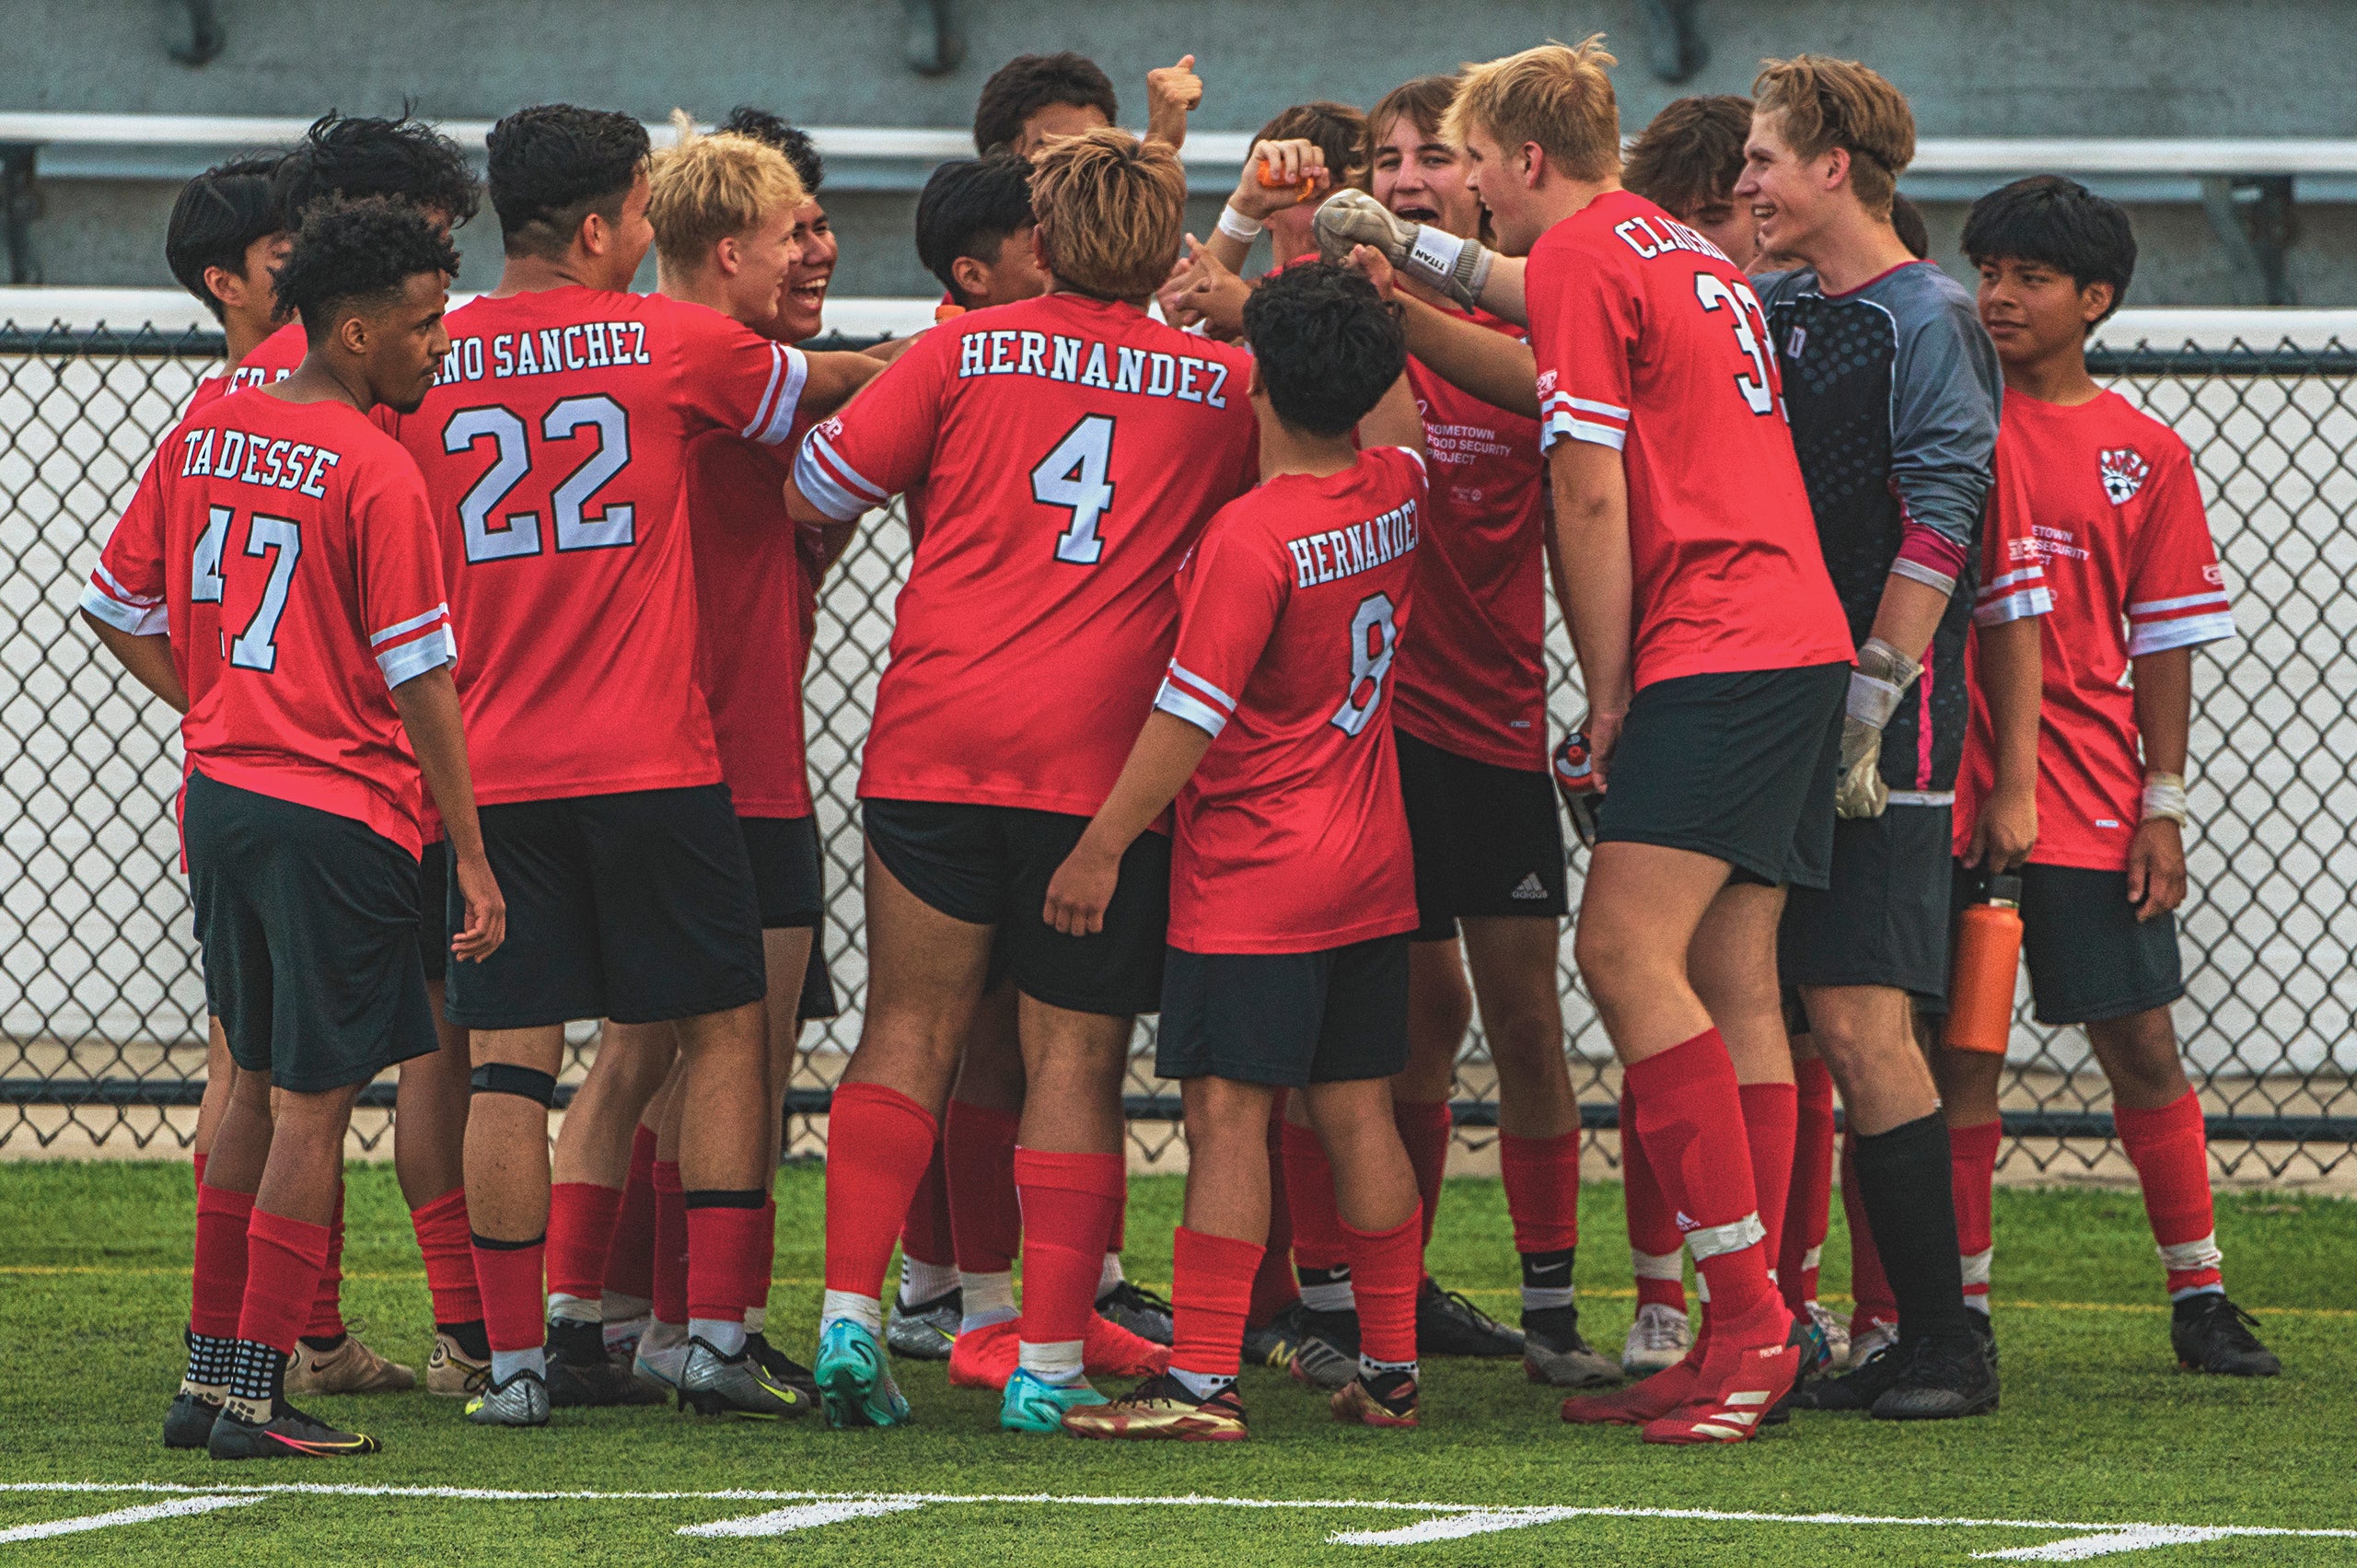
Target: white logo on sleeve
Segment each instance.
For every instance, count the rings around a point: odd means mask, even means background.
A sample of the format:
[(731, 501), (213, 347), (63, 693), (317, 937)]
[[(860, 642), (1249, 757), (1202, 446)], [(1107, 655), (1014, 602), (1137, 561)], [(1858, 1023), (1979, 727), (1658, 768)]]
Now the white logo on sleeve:
[(2149, 463), (2132, 447), (2100, 450), (2099, 460), (2101, 482), (2110, 503), (2116, 506), (2122, 505), (2136, 494), (2151, 471)]
[(1538, 875), (1534, 872), (1527, 875), (1512, 891), (1510, 897), (1518, 900), (1543, 900), (1548, 897), (1547, 890)]

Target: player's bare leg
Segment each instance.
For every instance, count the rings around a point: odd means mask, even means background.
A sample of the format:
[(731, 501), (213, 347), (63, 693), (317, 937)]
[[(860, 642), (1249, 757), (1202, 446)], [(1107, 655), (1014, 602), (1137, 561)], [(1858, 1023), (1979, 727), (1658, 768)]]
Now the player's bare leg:
[[(1834, 1128), (1834, 1089), (1831, 1076), (1806, 1029), (1795, 1001), (1787, 1010), (1786, 1023), (1796, 1086), (1797, 1128), (1793, 1177), (1786, 1203), (1785, 1241), (1779, 1257), (1779, 1288), (1796, 1317), (1805, 1315), (1824, 1338), (1828, 1355), (1824, 1370), (1839, 1370), (1853, 1363), (1852, 1323), (1818, 1302), (1818, 1285), (1822, 1251), (1829, 1228), (1832, 1178), (1837, 1143)], [(1853, 1269), (1853, 1295), (1859, 1281)]]
[(1422, 1225), (1415, 1173), (1395, 1125), (1387, 1125), (1382, 1114), (1388, 1093), (1387, 1080), (1366, 1079), (1307, 1085), (1298, 1095), (1331, 1165), (1337, 1205), (1349, 1247), (1353, 1285), (1360, 1321), (1358, 1358), (1354, 1375), (1329, 1401), (1337, 1420), (1375, 1426), (1414, 1426), (1419, 1419), (1419, 1375), (1415, 1295), (1422, 1282)]
[(215, 1142), (220, 1121), (226, 1109), (236, 1069), (219, 1016), (208, 1015), (204, 1090), (202, 1094), (192, 1140), (196, 1185), (203, 1185), (205, 1166)]
[(774, 1269), (776, 1209), (772, 1185), (786, 1131), (785, 1099), (797, 1065), (801, 1024), (798, 1006), (816, 935), (814, 928), (768, 928), (762, 932), (767, 988), (762, 1017), (767, 1055), (769, 1125), (764, 1144), (764, 1202), (758, 1255), (748, 1267), (744, 1323), (748, 1347), (772, 1380), (795, 1387), (815, 1401), (815, 1387), (808, 1370), (771, 1346), (765, 1332), (771, 1282)]
[(476, 1272), (492, 1359), (491, 1383), (467, 1408), (470, 1419), (503, 1424), (540, 1424), (547, 1419), (542, 1279), (550, 1197), (550, 1161), (547, 1119), (564, 1046), (562, 1025), (471, 1032), (472, 1092), (464, 1143), (465, 1188)]

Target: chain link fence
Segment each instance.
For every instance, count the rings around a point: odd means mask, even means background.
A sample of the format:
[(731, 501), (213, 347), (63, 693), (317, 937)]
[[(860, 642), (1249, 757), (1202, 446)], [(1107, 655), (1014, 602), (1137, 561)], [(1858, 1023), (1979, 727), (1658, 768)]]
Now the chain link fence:
[[(2328, 349), (2112, 350), (2096, 366), (2110, 385), (2176, 428), (2195, 452), (2242, 634), (2196, 651), (2189, 899), (2182, 916), (2190, 991), (2175, 1012), (2224, 1174), (2319, 1178), (2351, 1158), (2357, 1137), (2357, 1044), (2350, 1040), (2357, 884), (2357, 727), (2341, 695), (2357, 686), (2344, 628), (2357, 623), (2357, 351)], [(74, 610), (81, 586), (146, 461), (221, 349), (215, 335), (0, 328), (0, 657), (9, 679), (0, 716), (11, 749), (0, 777), (0, 1152), (79, 1140), (122, 1151), (189, 1142), (204, 1069), (203, 1001), (172, 810), (181, 768), (174, 718), (109, 660)], [(793, 1153), (819, 1152), (826, 1096), (857, 1039), (865, 984), (854, 792), (858, 755), (908, 554), (906, 529), (895, 515), (871, 523), (825, 587), (807, 691), (811, 772), (832, 885), (825, 940), (846, 1012), (810, 1029), (794, 1090)], [(2093, 1167), (2111, 1146), (2107, 1089), (2080, 1032), (2037, 1027), (2023, 988), (2004, 1095), (2011, 1162)], [(1618, 1070), (1570, 961), (1569, 931), (1561, 948), (1567, 1052), (1592, 1140), (1615, 1123)], [(1133, 1136), (1144, 1154), (1159, 1155), (1177, 1138), (1175, 1086), (1153, 1078), (1151, 1019), (1141, 1023), (1129, 1086)], [(1457, 1067), (1458, 1138), (1478, 1145), (1492, 1135), (1494, 1080), (1477, 1026)], [(1552, 629), (1553, 719), (1559, 731), (1582, 709), (1565, 638)], [(389, 1131), (392, 1085), (371, 1086), (355, 1132), (370, 1147)], [(565, 1085), (576, 1084), (598, 1046), (595, 1022), (575, 1025)]]

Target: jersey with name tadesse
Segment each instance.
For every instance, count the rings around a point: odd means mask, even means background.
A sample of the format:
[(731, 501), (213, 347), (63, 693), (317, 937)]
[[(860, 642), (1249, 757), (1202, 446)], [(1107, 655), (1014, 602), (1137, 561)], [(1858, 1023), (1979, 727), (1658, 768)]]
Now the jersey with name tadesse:
[(795, 470), (799, 492), (827, 516), (846, 521), (919, 483), (924, 488), (924, 525), (895, 609), (889, 663), (878, 687), (858, 793), (864, 797), (993, 805), (1088, 816), (1105, 798), (1152, 703), (1178, 629), (1177, 568), (1213, 513), (1257, 479), (1258, 428), (1247, 397), (1249, 360), (1243, 352), (1174, 331), (1127, 303), (1059, 293), (965, 315), (929, 332), (845, 408), (806, 437)]
[(399, 421), (399, 435), (424, 473), (438, 523), (463, 654), (458, 675), (480, 799), (487, 804), (712, 784), (721, 777), (709, 709), (696, 678), (697, 613), (689, 525), (683, 508), (690, 441), (710, 431), (772, 447), (789, 438), (807, 370), (805, 358), (704, 307), (668, 298), (565, 286), (469, 302), (446, 319), (452, 348), (423, 407)]

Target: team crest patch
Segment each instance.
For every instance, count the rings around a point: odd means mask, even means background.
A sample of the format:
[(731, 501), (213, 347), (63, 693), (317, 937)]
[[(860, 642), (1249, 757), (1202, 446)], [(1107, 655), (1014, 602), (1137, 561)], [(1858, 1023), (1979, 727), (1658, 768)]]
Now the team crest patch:
[(2116, 506), (2122, 505), (2135, 495), (2151, 472), (2150, 466), (2133, 447), (2102, 450), (2099, 457), (2101, 481), (2109, 502)]

